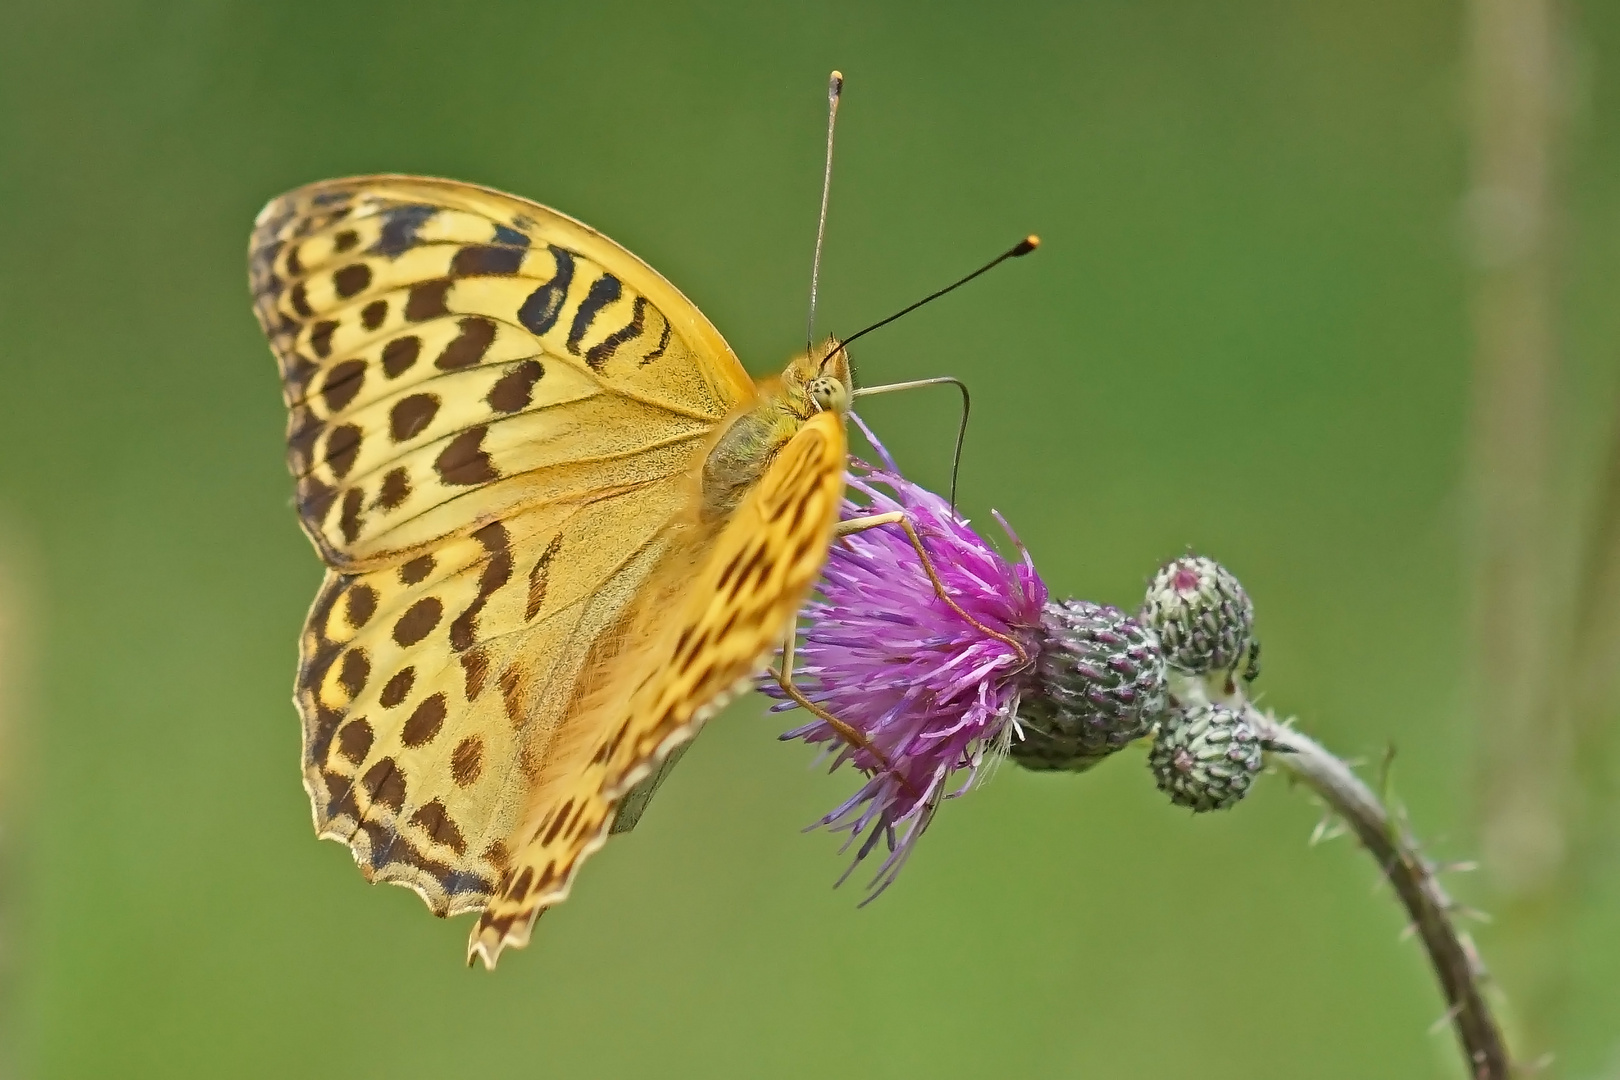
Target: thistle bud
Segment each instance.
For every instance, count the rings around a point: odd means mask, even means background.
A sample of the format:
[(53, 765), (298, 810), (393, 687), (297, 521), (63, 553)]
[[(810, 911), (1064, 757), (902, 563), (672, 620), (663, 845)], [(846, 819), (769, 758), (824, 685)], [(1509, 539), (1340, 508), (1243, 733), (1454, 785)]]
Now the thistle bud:
[(1233, 671), (1252, 648), (1253, 604), (1237, 578), (1213, 559), (1188, 555), (1165, 564), (1149, 586), (1140, 619), (1157, 633), (1167, 665), (1189, 676)]
[(1045, 604), (1042, 616), (1043, 637), (1032, 686), (1021, 698), (1017, 716), (1023, 737), (1012, 742), (1009, 756), (1031, 770), (1085, 770), (1132, 741), (1148, 733), (1167, 701), (1166, 667), (1155, 634), (1117, 608), (1082, 601), (1070, 600)]
[(1263, 766), (1261, 739), (1240, 714), (1223, 705), (1199, 701), (1172, 709), (1161, 721), (1148, 762), (1160, 790), (1167, 793), (1173, 802), (1200, 812), (1229, 808), (1244, 797)]

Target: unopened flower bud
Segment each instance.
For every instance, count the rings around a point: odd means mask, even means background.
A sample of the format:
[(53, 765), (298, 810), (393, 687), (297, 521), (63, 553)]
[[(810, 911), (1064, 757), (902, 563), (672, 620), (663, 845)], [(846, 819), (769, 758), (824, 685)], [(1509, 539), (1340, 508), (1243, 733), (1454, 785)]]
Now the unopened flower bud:
[(1164, 565), (1150, 584), (1140, 617), (1158, 636), (1167, 664), (1179, 672), (1194, 675), (1233, 671), (1251, 650), (1254, 612), (1252, 602), (1236, 577), (1214, 560), (1198, 556), (1185, 556)]
[(1160, 790), (1166, 792), (1174, 803), (1202, 812), (1228, 808), (1244, 797), (1263, 766), (1261, 738), (1239, 713), (1223, 705), (1199, 701), (1173, 709), (1161, 720), (1148, 761)]

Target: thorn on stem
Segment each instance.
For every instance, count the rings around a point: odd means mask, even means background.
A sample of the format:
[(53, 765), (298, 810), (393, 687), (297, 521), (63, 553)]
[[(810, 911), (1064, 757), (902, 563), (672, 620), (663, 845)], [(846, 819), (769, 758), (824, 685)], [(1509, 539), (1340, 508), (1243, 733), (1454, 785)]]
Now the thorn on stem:
[(1431, 1036), (1447, 1028), (1460, 1014), (1462, 1006), (1459, 1002), (1450, 1008), (1430, 1026), (1427, 1033)]
[(1313, 830), (1308, 846), (1313, 847), (1325, 842), (1344, 836), (1349, 831), (1344, 823), (1336, 817), (1330, 814), (1324, 816)]
[(1446, 907), (1447, 912), (1457, 919), (1466, 919), (1489, 925), (1494, 921), (1492, 917), (1484, 911), (1454, 902)]
[(1308, 846), (1313, 848), (1322, 842), (1332, 821), (1331, 816), (1325, 816), (1317, 822), (1308, 840)]

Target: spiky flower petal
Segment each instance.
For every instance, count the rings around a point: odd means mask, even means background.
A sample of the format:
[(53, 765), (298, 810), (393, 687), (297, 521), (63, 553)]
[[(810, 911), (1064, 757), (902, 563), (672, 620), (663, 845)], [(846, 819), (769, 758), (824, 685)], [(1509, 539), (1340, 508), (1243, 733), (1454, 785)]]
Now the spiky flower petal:
[(1084, 771), (1148, 732), (1167, 703), (1166, 666), (1155, 634), (1117, 608), (1073, 599), (1047, 604), (1043, 616), (1043, 645), (1038, 659), (1034, 688), (1022, 698), (1018, 714), (1023, 737), (1014, 740), (1009, 750), (1013, 760), (1029, 769)]
[[(858, 844), (850, 871), (883, 843), (888, 851), (871, 884), (874, 896), (891, 882), (943, 799), (969, 789), (989, 753), (1005, 743), (1020, 694), (1029, 686), (1047, 591), (1026, 554), (1017, 563), (1004, 559), (939, 497), (906, 480), (888, 460), (886, 469), (853, 462), (845, 519), (899, 510), (912, 524), (951, 604), (938, 595), (903, 528), (884, 524), (835, 541), (815, 599), (806, 607), (810, 625), (797, 652), (796, 683), (816, 705), (858, 731), (869, 745), (856, 748), (820, 718), (782, 736), (828, 747), (834, 769), (848, 762), (867, 775), (864, 785), (818, 824), (849, 833), (848, 845)], [(781, 699), (783, 692), (768, 683), (765, 690)]]

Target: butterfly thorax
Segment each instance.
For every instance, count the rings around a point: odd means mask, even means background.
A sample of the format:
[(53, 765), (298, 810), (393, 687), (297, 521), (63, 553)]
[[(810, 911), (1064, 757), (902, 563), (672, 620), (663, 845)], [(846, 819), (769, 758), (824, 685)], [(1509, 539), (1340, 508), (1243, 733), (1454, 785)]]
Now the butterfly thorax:
[(755, 485), (780, 448), (797, 433), (811, 416), (822, 411), (847, 413), (853, 381), (847, 355), (831, 340), (793, 358), (780, 377), (760, 384), (757, 395), (725, 420), (707, 448), (702, 474), (701, 518), (710, 523), (728, 518), (742, 497)]

